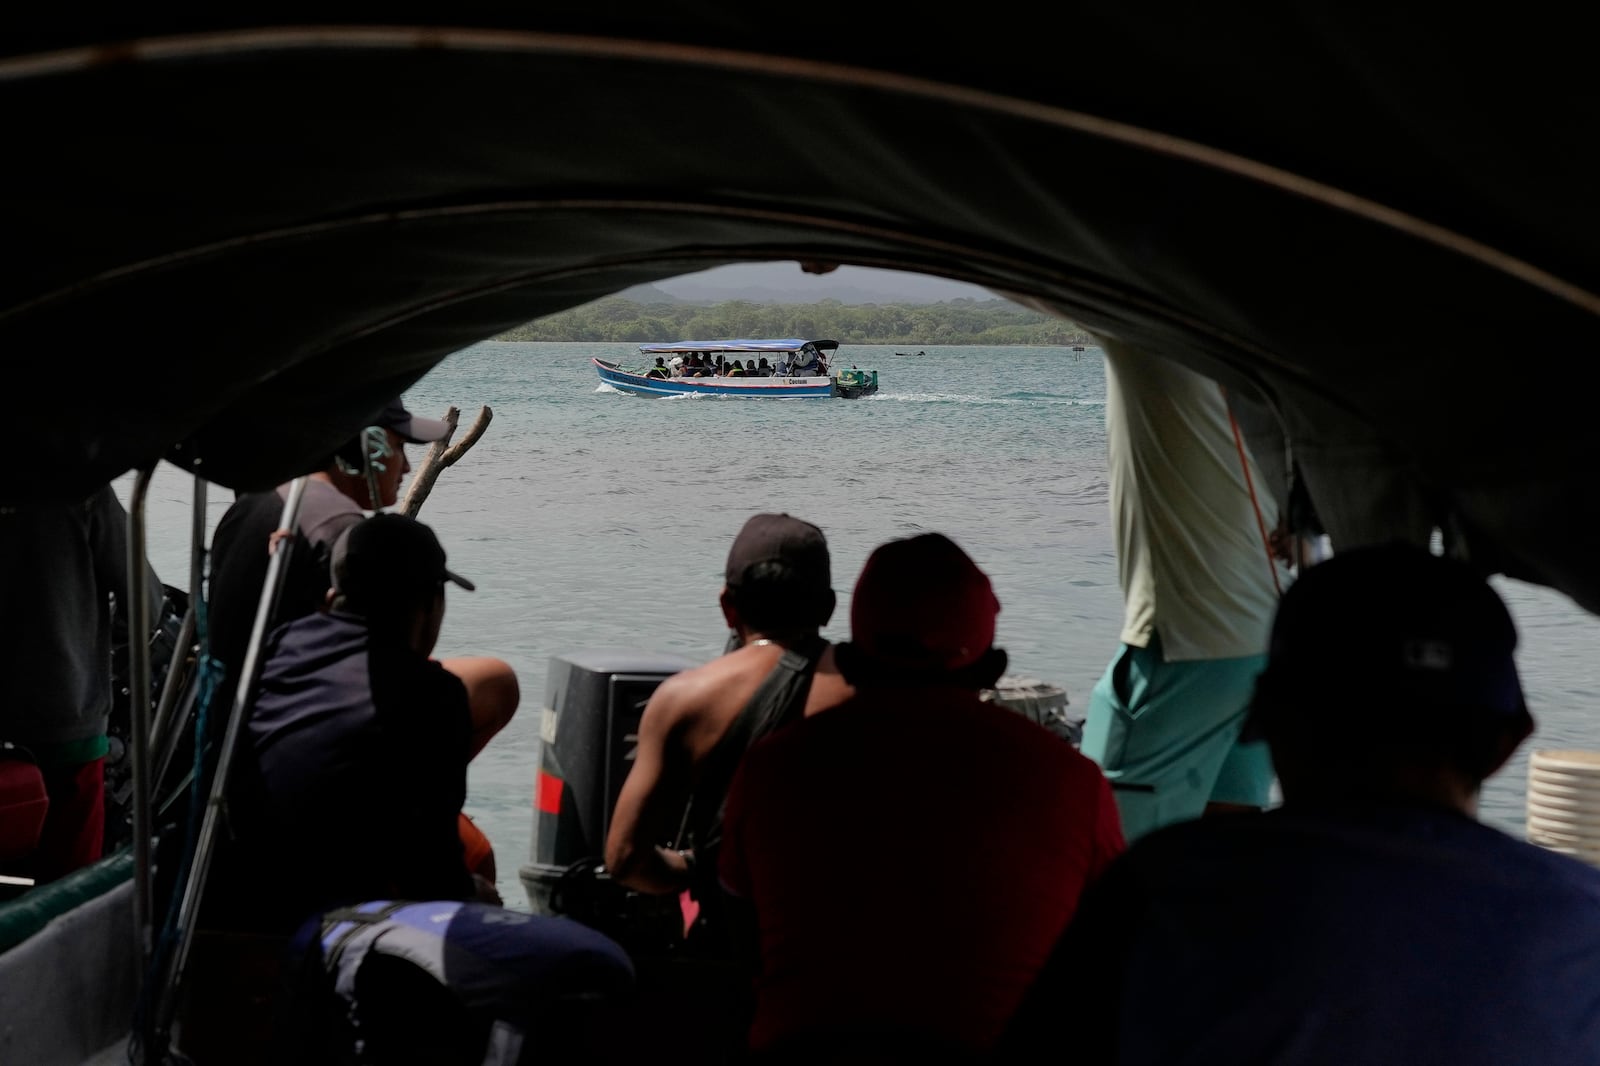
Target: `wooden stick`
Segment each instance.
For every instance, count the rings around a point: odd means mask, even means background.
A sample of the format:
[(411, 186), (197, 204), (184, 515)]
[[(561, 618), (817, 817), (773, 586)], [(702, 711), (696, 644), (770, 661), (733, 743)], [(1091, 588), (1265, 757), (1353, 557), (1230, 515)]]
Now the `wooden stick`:
[(465, 435), (452, 445), (451, 441), (459, 422), (460, 409), (450, 406), (444, 418), (450, 428), (444, 437), (431, 443), (427, 452), (414, 474), (400, 507), (400, 513), (415, 517), (439, 476), (445, 468), (455, 464), (482, 436), (492, 418), (491, 407), (484, 405)]

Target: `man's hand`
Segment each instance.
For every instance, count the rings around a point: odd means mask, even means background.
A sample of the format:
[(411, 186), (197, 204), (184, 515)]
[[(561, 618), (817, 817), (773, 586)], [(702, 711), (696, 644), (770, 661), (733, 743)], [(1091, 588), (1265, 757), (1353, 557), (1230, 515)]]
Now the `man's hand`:
[(1269, 546), (1274, 557), (1287, 564), (1294, 565), (1296, 561), (1295, 556), (1296, 537), (1290, 532), (1286, 525), (1281, 525), (1269, 534)]

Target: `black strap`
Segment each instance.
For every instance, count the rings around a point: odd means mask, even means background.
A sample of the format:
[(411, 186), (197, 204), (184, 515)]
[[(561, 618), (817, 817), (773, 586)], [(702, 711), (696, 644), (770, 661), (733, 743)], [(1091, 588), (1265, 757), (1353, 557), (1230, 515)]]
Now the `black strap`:
[(678, 837), (678, 847), (693, 847), (698, 854), (700, 869), (715, 869), (710, 857), (720, 843), (726, 795), (740, 760), (750, 745), (803, 713), (816, 665), (828, 643), (816, 636), (793, 648), (788, 648), (707, 757), (686, 811)]

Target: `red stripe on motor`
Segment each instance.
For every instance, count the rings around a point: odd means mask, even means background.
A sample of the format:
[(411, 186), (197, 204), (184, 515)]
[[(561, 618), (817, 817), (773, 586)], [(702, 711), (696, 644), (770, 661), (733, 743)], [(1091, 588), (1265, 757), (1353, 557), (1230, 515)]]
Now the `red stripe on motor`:
[(540, 770), (536, 775), (536, 806), (541, 813), (560, 814), (561, 804), (564, 787), (563, 781)]

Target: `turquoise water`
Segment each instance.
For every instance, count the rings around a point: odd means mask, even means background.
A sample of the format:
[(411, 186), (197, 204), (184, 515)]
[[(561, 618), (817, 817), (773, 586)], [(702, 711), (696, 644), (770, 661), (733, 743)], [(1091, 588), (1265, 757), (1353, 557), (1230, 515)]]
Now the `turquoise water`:
[[(840, 606), (825, 636), (847, 636), (850, 586), (871, 548), (890, 538), (934, 529), (953, 537), (991, 576), (1002, 604), (997, 641), (1011, 652), (1012, 669), (1065, 687), (1078, 714), (1116, 645), (1121, 606), (1110, 530), (1104, 450), (1104, 374), (1099, 352), (1054, 348), (927, 347), (923, 356), (897, 356), (893, 348), (844, 346), (836, 365), (878, 369), (881, 392), (863, 400), (643, 399), (600, 386), (589, 358), (635, 358), (634, 345), (489, 343), (453, 355), (407, 393), (408, 407), (426, 416), (461, 407), (463, 425), (486, 403), (495, 415), (481, 442), (439, 479), (420, 516), (438, 530), (454, 569), (478, 582), (477, 593), (452, 592), (438, 654), (494, 654), (511, 661), (523, 683), (520, 714), (473, 763), (468, 809), (496, 844), (502, 893), (511, 906), (526, 906), (515, 872), (528, 853), (540, 707), (549, 657), (579, 648), (622, 647), (668, 651), (699, 660), (719, 653), (726, 635), (716, 602), (727, 545), (748, 514), (786, 510), (820, 524), (831, 541)], [(1523, 632), (1520, 664), (1541, 730), (1516, 763), (1489, 784), (1485, 818), (1520, 834), (1527, 750), (1531, 746), (1600, 748), (1600, 662), (1594, 655), (1600, 622), (1549, 590), (1499, 581)], [(186, 585), (190, 480), (164, 466), (153, 484), (149, 518), (152, 561), (165, 581)], [(233, 494), (213, 488), (209, 509), (213, 526)], [(1351, 730), (1382, 729), (1353, 716)]]

